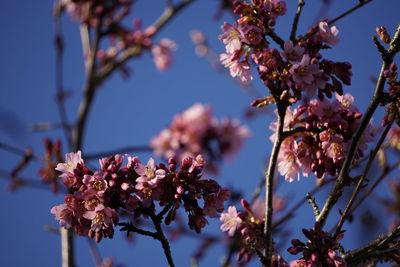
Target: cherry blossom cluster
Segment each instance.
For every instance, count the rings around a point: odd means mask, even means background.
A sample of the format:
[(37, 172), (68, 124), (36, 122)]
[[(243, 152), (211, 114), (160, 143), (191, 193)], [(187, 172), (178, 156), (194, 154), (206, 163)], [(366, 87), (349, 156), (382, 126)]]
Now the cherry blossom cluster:
[(224, 118), (219, 122), (212, 114), (212, 109), (209, 105), (196, 104), (175, 117), (169, 127), (163, 130), (156, 136), (152, 138), (151, 145), (156, 155), (166, 158), (175, 157), (181, 159), (188, 156), (193, 157), (199, 154), (203, 155), (208, 163), (207, 170), (211, 171), (215, 173), (218, 171), (217, 166), (221, 159), (230, 157), (239, 151), (243, 143), (244, 139), (248, 137), (250, 133), (247, 127), (241, 125), (238, 120)]
[[(343, 96), (336, 95), (336, 99), (332, 101), (313, 99), (293, 110), (289, 107), (286, 112), (284, 127), (285, 130), (296, 129), (301, 129), (283, 140), (278, 157), (278, 170), (281, 175), (285, 176), (285, 179), (291, 182), (297, 177), (299, 179), (301, 171), (304, 176), (314, 173), (318, 179), (329, 175), (335, 176), (340, 169), (346, 156), (347, 151), (352, 140), (353, 135), (360, 125), (362, 115), (354, 104), (354, 97), (348, 93)], [(368, 148), (367, 143), (373, 141), (376, 131), (376, 129), (370, 123), (362, 137), (355, 156), (355, 161), (364, 155), (364, 151)], [(272, 130), (276, 131), (276, 121), (269, 126)], [(271, 137), (271, 141), (275, 141), (275, 133)]]
[(117, 22), (129, 13), (131, 5), (134, 3), (134, 0), (68, 0), (61, 0), (61, 4), (64, 9), (75, 19), (83, 23), (85, 23), (91, 26), (95, 26), (98, 25), (100, 17), (104, 20), (111, 24)]
[[(240, 236), (239, 241), (237, 245), (238, 249), (237, 260), (243, 264), (250, 261), (254, 254), (254, 248), (261, 250), (264, 248), (263, 234), (265, 207), (265, 201), (262, 199), (257, 199), (250, 205), (246, 200), (242, 199), (241, 204), (244, 210), (243, 212), (238, 212), (235, 206), (229, 206), (226, 212), (222, 213), (220, 217), (222, 224), (220, 228), (223, 232), (227, 232), (230, 237), (234, 237), (236, 232)], [(284, 208), (284, 200), (275, 196), (273, 201), (273, 205), (275, 212), (278, 212)], [(287, 266), (286, 262), (279, 255), (275, 255), (273, 261), (282, 264), (276, 266)]]
[(293, 246), (288, 249), (288, 252), (294, 255), (302, 252), (303, 256), (301, 259), (293, 261), (290, 264), (291, 267), (312, 267), (316, 266), (333, 267), (345, 267), (347, 262), (341, 257), (337, 251), (339, 248), (339, 242), (343, 237), (343, 231), (334, 239), (329, 233), (323, 231), (319, 223), (315, 223), (314, 228), (308, 230), (303, 228), (303, 233), (309, 240), (305, 243), (297, 239), (293, 239), (291, 242)]
[(73, 228), (77, 234), (94, 238), (98, 242), (103, 238), (113, 238), (114, 228), (117, 224), (121, 214), (131, 213), (133, 219), (142, 216), (146, 219), (149, 214), (156, 214), (156, 204), (160, 207), (168, 207), (165, 223), (170, 224), (175, 218), (176, 211), (182, 206), (188, 214), (189, 222), (189, 227), (199, 233), (208, 222), (206, 217), (215, 217), (224, 210), (224, 203), (230, 196), (229, 190), (220, 186), (215, 180), (201, 178), (205, 162), (200, 155), (195, 158), (187, 157), (182, 160), (180, 167), (176, 161), (171, 158), (167, 166), (161, 163), (157, 165), (151, 157), (146, 165), (141, 163), (138, 157), (127, 156), (128, 163), (123, 167), (124, 156), (118, 154), (110, 157), (99, 160), (101, 169), (93, 171), (86, 166), (81, 156), (81, 152), (66, 154), (66, 163), (58, 163), (56, 170), (61, 171), (62, 182), (69, 188), (70, 193), (65, 196), (63, 204), (54, 207), (50, 210), (60, 222), (61, 227)]
[(243, 82), (248, 82), (253, 79), (250, 59), (257, 67), (259, 76), (274, 96), (292, 103), (300, 99), (303, 91), (312, 96), (317, 95), (321, 99), (325, 96), (330, 98), (335, 92), (342, 94), (342, 83), (347, 85), (351, 84), (351, 65), (346, 62), (334, 62), (322, 58), (320, 51), (338, 43), (337, 35), (339, 31), (335, 26), (331, 27), (324, 21), (320, 21), (318, 29), (312, 29), (307, 36), (300, 36), (296, 39), (285, 41), (276, 41), (280, 44), (282, 51), (271, 47), (265, 36), (271, 36), (276, 40), (276, 35), (272, 28), (275, 24), (278, 17), (286, 14), (286, 5), (283, 0), (259, 1), (250, 2), (234, 1), (234, 12), (241, 17), (232, 25), (226, 22), (222, 27), (223, 34), (219, 36), (226, 47), (226, 54), (221, 54), (220, 58), (225, 67), (229, 68), (232, 77), (237, 77)]
[[(100, 0), (62, 0), (62, 7), (75, 19), (92, 27), (100, 26), (100, 32), (101, 36), (108, 36), (110, 41), (109, 48), (99, 49), (97, 53), (97, 58), (102, 66), (112, 62), (120, 55), (129, 49), (143, 50), (148, 50), (152, 52), (153, 56), (153, 60), (158, 70), (163, 71), (169, 68), (172, 62), (172, 51), (176, 50), (177, 46), (172, 40), (165, 38), (161, 39), (158, 43), (153, 43), (153, 36), (157, 30), (153, 25), (143, 30), (140, 19), (133, 20), (133, 28), (126, 27), (122, 22), (130, 13), (131, 7), (135, 1), (133, 0), (114, 0), (110, 1)], [(122, 66), (121, 70), (124, 75), (128, 75), (129, 71), (126, 66)]]

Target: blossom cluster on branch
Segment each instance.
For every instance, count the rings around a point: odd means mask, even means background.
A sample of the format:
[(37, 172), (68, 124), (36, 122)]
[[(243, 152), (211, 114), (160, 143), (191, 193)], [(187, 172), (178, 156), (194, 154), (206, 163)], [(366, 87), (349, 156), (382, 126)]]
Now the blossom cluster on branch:
[(343, 237), (343, 231), (334, 239), (328, 232), (323, 231), (319, 223), (315, 223), (314, 228), (308, 230), (303, 228), (303, 233), (309, 240), (305, 243), (297, 239), (293, 239), (291, 242), (293, 247), (288, 248), (288, 252), (295, 255), (301, 252), (303, 255), (302, 259), (292, 261), (290, 264), (290, 267), (312, 267), (316, 266), (333, 267), (343, 267), (347, 266), (345, 260), (339, 255), (338, 250), (340, 249), (338, 241), (340, 241)]
[(239, 121), (234, 119), (224, 118), (220, 121), (213, 117), (211, 106), (198, 103), (174, 117), (172, 122), (169, 127), (163, 130), (151, 140), (151, 145), (156, 155), (166, 158), (174, 157), (181, 159), (188, 156), (193, 157), (199, 154), (203, 155), (207, 163), (206, 167), (208, 171), (218, 173), (218, 165), (222, 159), (231, 157), (238, 152), (242, 145), (245, 138), (249, 137), (250, 133), (247, 127), (241, 125)]
[[(237, 260), (243, 265), (251, 260), (254, 255), (254, 249), (262, 250), (264, 247), (263, 234), (265, 203), (263, 199), (258, 198), (251, 204), (244, 199), (241, 200), (243, 211), (238, 212), (235, 206), (229, 206), (226, 212), (222, 213), (220, 217), (222, 224), (220, 227), (221, 231), (228, 232), (228, 236), (232, 238), (231, 242), (237, 242), (236, 246), (238, 251)], [(283, 209), (285, 205), (284, 201), (282, 198), (275, 196), (273, 206), (277, 212)], [(275, 266), (288, 266), (280, 255), (275, 255), (274, 260), (274, 264), (278, 264)]]
[[(226, 46), (226, 54), (221, 54), (221, 60), (225, 67), (229, 67), (232, 77), (239, 77), (242, 82), (247, 82), (253, 79), (250, 61), (257, 66), (259, 77), (270, 90), (274, 96), (293, 103), (301, 99), (303, 91), (310, 96), (318, 95), (321, 100), (325, 96), (330, 98), (335, 92), (342, 94), (342, 83), (350, 86), (352, 71), (349, 62), (334, 62), (323, 58), (320, 51), (338, 43), (337, 35), (339, 31), (335, 26), (329, 27), (326, 21), (321, 21), (317, 32), (308, 36), (301, 36), (285, 41), (276, 36), (273, 27), (278, 17), (286, 14), (286, 4), (284, 0), (263, 1), (259, 0), (251, 3), (238, 1), (234, 2), (234, 13), (241, 17), (232, 25), (225, 22), (222, 28), (223, 33), (220, 38)], [(270, 42), (265, 38), (269, 36), (280, 45), (280, 50), (270, 47)]]
[[(165, 223), (170, 224), (175, 218), (176, 211), (182, 206), (188, 214), (189, 226), (199, 234), (208, 222), (205, 216), (216, 217), (224, 208), (224, 203), (230, 196), (229, 190), (220, 186), (214, 179), (202, 179), (201, 175), (205, 162), (200, 155), (195, 158), (185, 157), (179, 165), (173, 158), (169, 159), (168, 166), (161, 163), (157, 165), (151, 157), (146, 165), (141, 163), (138, 157), (127, 156), (128, 163), (123, 167), (124, 157), (119, 154), (99, 160), (101, 169), (93, 171), (88, 168), (81, 157), (81, 151), (66, 154), (66, 163), (59, 163), (56, 169), (61, 172), (60, 176), (64, 184), (69, 188), (71, 193), (66, 195), (64, 199), (65, 203), (54, 207), (51, 210), (62, 227), (74, 229), (77, 234), (89, 236), (98, 242), (103, 238), (112, 238), (119, 219), (119, 211), (128, 212), (132, 219), (141, 217), (146, 218), (151, 214), (155, 214), (157, 206), (162, 207), (167, 207)], [(203, 204), (199, 203), (200, 199)]]
[[(177, 45), (171, 40), (167, 38), (162, 38), (158, 43), (154, 43), (153, 36), (158, 29), (154, 26), (150, 26), (142, 30), (142, 24), (140, 19), (134, 19), (131, 23), (133, 27), (127, 27), (123, 22), (130, 14), (134, 0), (114, 0), (110, 1), (88, 0), (61, 0), (61, 7), (65, 10), (76, 20), (83, 24), (87, 25), (89, 29), (99, 27), (100, 37), (109, 36), (109, 44), (107, 48), (100, 47), (97, 52), (96, 56), (101, 66), (105, 66), (108, 64), (118, 64), (118, 57), (124, 57), (123, 53), (134, 54), (140, 54), (142, 50), (148, 50), (152, 52), (155, 65), (158, 70), (163, 71), (169, 68), (173, 60), (172, 51), (177, 50)], [(129, 75), (129, 69), (125, 66), (119, 66), (121, 73), (126, 76)]]
[[(344, 96), (336, 95), (336, 99), (332, 101), (313, 99), (299, 106), (293, 110), (289, 107), (286, 112), (284, 130), (297, 129), (302, 129), (302, 131), (295, 132), (288, 137), (284, 139), (278, 157), (278, 170), (281, 175), (285, 176), (285, 179), (291, 182), (297, 177), (299, 179), (301, 172), (305, 177), (314, 172), (317, 178), (322, 178), (328, 175), (337, 175), (343, 163), (353, 135), (358, 128), (361, 122), (362, 115), (354, 104), (354, 99), (352, 95), (347, 93)], [(367, 144), (373, 141), (377, 130), (370, 123), (363, 135), (355, 157), (356, 161), (364, 156), (364, 151), (368, 148)], [(276, 121), (269, 126), (272, 130), (276, 131)], [(275, 133), (271, 137), (271, 141), (275, 141)]]

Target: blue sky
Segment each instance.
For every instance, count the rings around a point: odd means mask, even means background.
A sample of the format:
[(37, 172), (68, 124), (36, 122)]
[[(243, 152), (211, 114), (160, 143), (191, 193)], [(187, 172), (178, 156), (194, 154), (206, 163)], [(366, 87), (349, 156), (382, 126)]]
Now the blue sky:
[[(124, 80), (116, 73), (98, 92), (90, 116), (86, 133), (83, 154), (91, 153), (126, 146), (147, 144), (152, 136), (168, 125), (174, 115), (198, 102), (211, 104), (217, 117), (229, 116), (241, 119), (252, 130), (252, 136), (246, 143), (241, 153), (231, 162), (224, 164), (219, 181), (225, 186), (233, 186), (249, 197), (253, 189), (258, 183), (271, 147), (268, 126), (274, 116), (264, 115), (247, 122), (242, 115), (252, 99), (225, 75), (214, 71), (207, 60), (196, 56), (189, 36), (190, 30), (197, 29), (205, 33), (212, 48), (218, 53), (223, 53), (224, 46), (217, 38), (223, 21), (233, 22), (232, 16), (226, 15), (220, 20), (212, 19), (218, 7), (218, 1), (205, 0), (196, 2), (165, 27), (156, 38), (169, 37), (179, 45), (172, 68), (164, 73), (156, 71), (149, 53), (132, 60), (129, 65), (133, 71), (129, 80)], [(32, 133), (28, 126), (40, 122), (58, 122), (58, 115), (55, 102), (55, 50), (53, 44), (52, 0), (33, 1), (23, 0), (4, 3), (0, 11), (0, 33), (3, 37), (0, 46), (2, 53), (0, 64), (0, 141), (22, 148), (29, 146), (41, 154), (43, 137), (63, 138), (63, 133), (57, 130)], [(14, 193), (7, 191), (8, 182), (0, 180), (0, 206), (2, 211), (0, 253), (3, 266), (56, 266), (60, 263), (59, 237), (43, 230), (45, 225), (58, 226), (49, 211), (51, 207), (62, 202), (62, 196), (36, 189), (24, 188)], [(353, 66), (352, 86), (345, 88), (346, 92), (353, 93), (360, 110), (364, 110), (373, 92), (373, 85), (370, 81), (370, 76), (377, 76), (381, 62), (372, 41), (376, 26), (385, 26), (391, 34), (399, 22), (398, 12), (400, 5), (398, 0), (376, 0), (338, 23), (340, 44), (323, 55), (335, 61), (350, 61)], [(66, 16), (63, 20), (63, 32), (66, 44), (64, 67), (65, 87), (74, 93), (67, 102), (69, 120), (74, 118), (81, 94), (83, 79), (82, 55), (78, 25)], [(159, 244), (147, 238), (139, 237), (133, 246), (126, 243), (117, 231), (115, 240), (103, 240), (99, 246), (103, 256), (113, 256), (126, 266), (137, 266), (142, 263), (151, 266), (164, 266), (165, 261)], [(164, 1), (141, 1), (133, 9), (133, 17), (141, 17), (145, 27), (157, 18), (164, 8)], [(199, 242), (184, 238), (171, 244), (177, 266), (189, 266), (188, 259)], [(278, 192), (283, 196), (290, 195), (295, 199), (311, 190), (315, 182), (312, 178), (305, 178), (301, 182), (283, 183)], [(289, 225), (293, 232), (291, 237), (303, 239), (300, 233), (302, 227), (312, 228), (313, 215), (310, 207), (305, 205), (298, 213), (299, 219)], [(305, 32), (316, 18), (321, 1), (306, 1), (298, 32)], [(79, 237), (76, 244), (78, 266), (94, 266), (85, 238)], [(277, 32), (284, 38), (289, 35), (291, 22), (297, 1), (289, 0), (287, 15), (278, 21)], [(355, 1), (334, 1), (328, 13), (328, 17), (333, 17), (359, 2)], [(222, 246), (216, 246), (200, 266), (218, 266), (218, 260), (224, 253)], [(18, 156), (0, 150), (1, 168), (9, 170), (17, 164)], [(362, 238), (356, 231), (345, 239), (345, 248), (353, 248), (373, 237)], [(32, 165), (23, 172), (21, 176), (38, 180), (38, 165)], [(218, 219), (204, 231), (217, 233)], [(266, 91), (257, 79), (253, 84), (262, 95)], [(325, 197), (323, 193), (316, 198), (319, 203), (323, 203)], [(141, 153), (140, 157), (146, 162), (150, 154)], [(375, 209), (378, 215), (387, 216), (384, 211)], [(382, 225), (379, 232), (387, 231)], [(376, 120), (379, 125), (379, 112)]]

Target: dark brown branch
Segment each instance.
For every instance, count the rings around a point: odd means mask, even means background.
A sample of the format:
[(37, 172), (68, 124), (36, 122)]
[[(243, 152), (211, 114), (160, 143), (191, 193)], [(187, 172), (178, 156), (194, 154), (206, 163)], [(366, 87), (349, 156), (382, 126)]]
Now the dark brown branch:
[(365, 180), (368, 174), (374, 160), (386, 137), (392, 125), (392, 123), (385, 128), (385, 129), (377, 143), (373, 151), (371, 151), (368, 161), (362, 175), (359, 180), (353, 193), (337, 225), (334, 235), (335, 238), (341, 231), (342, 227), (351, 208), (358, 194), (362, 188)]
[[(387, 234), (380, 236), (365, 246), (359, 249), (354, 250), (346, 253), (344, 257), (348, 266), (356, 266), (360, 263), (373, 259), (374, 256), (378, 256), (380, 251), (386, 252), (384, 251), (391, 248), (387, 246), (392, 242), (393, 242), (400, 237), (400, 226), (398, 226), (393, 230)], [(397, 243), (396, 250), (400, 249), (399, 248)]]
[(325, 223), (329, 213), (332, 208), (336, 203), (342, 194), (342, 192), (347, 180), (349, 179), (348, 174), (350, 170), (362, 136), (365, 130), (368, 126), (372, 117), (381, 101), (386, 80), (383, 74), (393, 61), (395, 55), (398, 51), (400, 46), (400, 25), (399, 25), (394, 37), (391, 42), (386, 56), (383, 60), (381, 69), (372, 100), (367, 109), (363, 117), (359, 127), (355, 134), (353, 136), (351, 144), (335, 185), (328, 197), (328, 198), (317, 220), (323, 226)]
[(273, 188), (275, 169), (277, 164), (277, 160), (281, 144), (283, 140), (282, 136), (284, 124), (284, 120), (286, 112), (286, 106), (278, 103), (277, 106), (278, 110), (277, 129), (276, 135), (267, 171), (265, 175), (266, 194), (265, 197), (265, 215), (264, 232), (265, 254), (267, 265), (265, 266), (269, 266), (270, 264), (272, 252), (272, 232), (273, 198)]
[(282, 133), (282, 138), (284, 139), (297, 133), (304, 132), (308, 132), (319, 133), (325, 130), (325, 127), (323, 127), (316, 129), (308, 129), (304, 127), (299, 127), (289, 130), (287, 130)]
[(174, 267), (175, 265), (172, 256), (169, 243), (167, 238), (166, 238), (162, 229), (161, 223), (162, 219), (163, 218), (158, 215), (152, 214), (149, 214), (150, 217), (153, 222), (154, 226), (156, 230), (157, 235), (157, 239), (161, 242), (164, 252), (165, 255), (169, 265), (169, 267)]
[(303, 0), (298, 0), (298, 4), (295, 16), (293, 22), (291, 31), (290, 36), (290, 40), (295, 41), (297, 29), (299, 21), (303, 6), (305, 5), (305, 1)]
[(271, 27), (269, 30), (268, 28), (268, 32), (267, 34), (273, 41), (279, 45), (282, 50), (284, 50), (284, 45), (285, 41), (277, 35), (273, 29)]
[(122, 231), (126, 231), (128, 235), (130, 232), (134, 232), (142, 235), (151, 237), (155, 239), (157, 239), (157, 233), (141, 229), (133, 225), (134, 224), (130, 222), (128, 223), (119, 223), (118, 225), (123, 227), (119, 230)]

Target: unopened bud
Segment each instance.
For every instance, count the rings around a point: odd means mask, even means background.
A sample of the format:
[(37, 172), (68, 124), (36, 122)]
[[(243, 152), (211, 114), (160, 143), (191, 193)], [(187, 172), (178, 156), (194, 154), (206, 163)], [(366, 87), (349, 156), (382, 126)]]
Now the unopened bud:
[(386, 43), (390, 43), (391, 39), (390, 35), (387, 32), (386, 28), (383, 26), (379, 27), (376, 27), (376, 32), (379, 36), (379, 37), (382, 41)]

